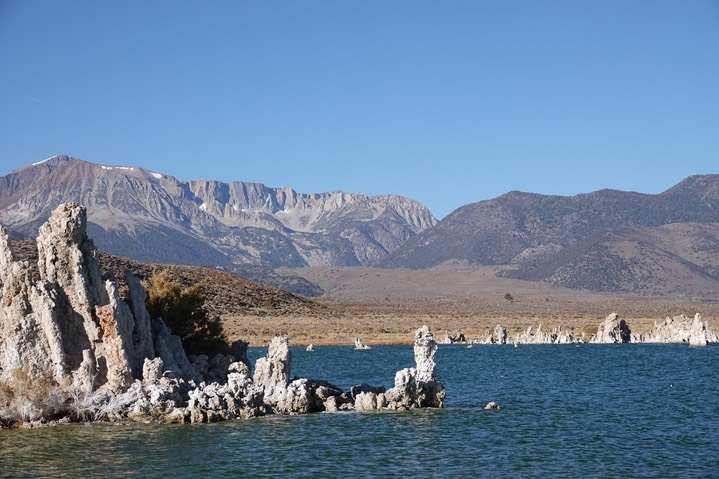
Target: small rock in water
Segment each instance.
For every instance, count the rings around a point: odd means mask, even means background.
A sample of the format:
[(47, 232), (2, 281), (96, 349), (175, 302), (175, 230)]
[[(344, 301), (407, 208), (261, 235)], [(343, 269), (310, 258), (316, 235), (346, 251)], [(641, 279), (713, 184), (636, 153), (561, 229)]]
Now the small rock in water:
[(490, 410), (494, 409), (497, 410), (501, 409), (500, 405), (497, 403), (493, 401), (491, 402), (490, 402), (483, 408), (486, 410)]

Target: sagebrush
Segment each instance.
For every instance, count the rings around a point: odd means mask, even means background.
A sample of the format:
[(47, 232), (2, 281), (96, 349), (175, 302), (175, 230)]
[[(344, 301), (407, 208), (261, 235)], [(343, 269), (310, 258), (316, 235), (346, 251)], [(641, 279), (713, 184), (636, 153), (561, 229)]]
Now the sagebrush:
[(228, 348), (227, 339), (220, 321), (219, 317), (210, 318), (204, 306), (204, 298), (202, 292), (202, 288), (198, 285), (183, 288), (181, 284), (172, 280), (166, 272), (161, 272), (152, 276), (144, 284), (147, 293), (146, 306), (152, 318), (162, 318), (171, 329), (173, 333), (179, 336), (187, 353), (192, 354), (205, 354), (209, 356), (219, 353), (227, 352)]

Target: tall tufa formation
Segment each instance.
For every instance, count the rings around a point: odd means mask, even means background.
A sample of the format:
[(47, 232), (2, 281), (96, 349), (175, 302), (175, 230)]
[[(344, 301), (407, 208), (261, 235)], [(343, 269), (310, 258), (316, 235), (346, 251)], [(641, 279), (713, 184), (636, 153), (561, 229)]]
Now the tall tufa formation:
[(444, 386), (435, 379), (434, 356), (437, 346), (427, 326), (418, 330), (415, 337), (415, 367), (397, 372), (394, 387), (388, 390), (359, 385), (347, 393), (327, 382), (302, 378), (290, 379), (292, 354), (285, 336), (272, 339), (267, 357), (259, 359), (252, 378), (246, 355), (246, 343), (234, 343), (231, 355), (187, 356), (180, 341), (160, 318), (151, 319), (145, 307), (146, 294), (138, 280), (127, 272), (128, 296), (122, 299), (115, 282), (101, 276), (93, 243), (86, 235), (86, 209), (74, 202), (60, 205), (41, 228), (37, 240), (39, 258), (36, 272), (28, 262), (16, 261), (10, 248), (7, 231), (0, 226), (0, 269), (6, 273), (0, 283), (0, 383), (21, 392), (23, 385), (14, 383), (16, 377), (43, 378), (52, 384), (54, 403), (33, 404), (38, 399), (11, 396), (12, 401), (0, 406), (0, 426), (19, 421), (37, 421), (65, 415), (73, 420), (204, 422), (272, 414), (291, 414), (341, 410), (406, 409), (421, 407), (442, 407), (445, 395)]
[(50, 374), (59, 386), (86, 392), (100, 390), (116, 393), (126, 391), (135, 379), (141, 378), (144, 358), (155, 358), (155, 353), (150, 318), (144, 305), (145, 293), (138, 280), (128, 274), (128, 303), (121, 299), (117, 284), (109, 279), (103, 279), (95, 257), (96, 251), (86, 232), (86, 209), (75, 203), (66, 203), (59, 206), (40, 229), (37, 240), (38, 256), (38, 274), (34, 278), (29, 263), (15, 261), (9, 246), (7, 231), (0, 227), (0, 266), (6, 273), (2, 286), (2, 301), (0, 305), (0, 379), (8, 379), (17, 368), (25, 368), (40, 374)]

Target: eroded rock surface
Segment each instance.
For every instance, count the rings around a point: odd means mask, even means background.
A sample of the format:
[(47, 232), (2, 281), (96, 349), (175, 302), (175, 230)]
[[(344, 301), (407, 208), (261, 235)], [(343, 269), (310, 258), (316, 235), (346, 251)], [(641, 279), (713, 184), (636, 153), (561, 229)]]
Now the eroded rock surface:
[(41, 228), (37, 239), (39, 276), (37, 280), (29, 276), (29, 265), (15, 262), (10, 251), (5, 230), (0, 231), (0, 255), (8, 273), (4, 279), (0, 312), (0, 379), (8, 379), (17, 368), (25, 368), (42, 373), (50, 373), (55, 381), (62, 386), (79, 388), (85, 391), (100, 389), (116, 392), (126, 390), (136, 377), (141, 377), (142, 364), (138, 359), (135, 372), (129, 358), (135, 359), (135, 345), (132, 337), (137, 327), (150, 327), (141, 322), (150, 316), (136, 320), (130, 308), (120, 297), (115, 282), (103, 280), (96, 261), (94, 245), (86, 236), (86, 212), (80, 205), (70, 203), (59, 206)]
[(514, 341), (515, 344), (568, 344), (578, 342), (578, 339), (574, 337), (571, 333), (559, 327), (554, 328), (550, 331), (544, 332), (540, 323), (536, 330), (533, 331), (530, 325), (527, 330), (522, 333), (517, 335)]
[(615, 343), (629, 343), (631, 340), (631, 331), (625, 320), (619, 318), (618, 313), (610, 313), (598, 327), (597, 333), (591, 342), (596, 343), (614, 344)]
[(414, 351), (416, 367), (403, 369), (396, 374), (394, 387), (390, 389), (360, 385), (347, 392), (325, 381), (291, 377), (292, 354), (285, 336), (272, 339), (266, 358), (258, 359), (253, 377), (246, 355), (247, 343), (239, 341), (233, 344), (228, 355), (187, 357), (180, 340), (160, 318), (151, 318), (145, 306), (146, 294), (140, 282), (130, 274), (126, 275), (127, 297), (121, 297), (116, 281), (101, 275), (92, 241), (86, 235), (86, 211), (81, 205), (69, 203), (59, 206), (40, 230), (38, 238), (38, 273), (33, 277), (29, 263), (16, 261), (9, 246), (7, 231), (0, 226), (0, 267), (5, 274), (0, 279), (0, 383), (12, 388), (19, 377), (45, 381), (56, 401), (52, 408), (45, 404), (31, 404), (20, 413), (9, 404), (0, 404), (0, 425), (14, 421), (37, 420), (64, 415), (76, 420), (203, 422), (277, 414), (291, 414), (344, 410), (391, 410), (444, 406), (445, 388), (436, 378), (434, 357), (437, 347), (432, 334), (426, 326), (416, 331)]
[[(716, 333), (710, 330), (707, 324), (698, 312), (692, 320), (684, 315), (668, 317), (662, 323), (655, 323), (654, 328), (646, 334), (633, 334), (627, 322), (619, 317), (618, 313), (611, 313), (597, 326), (597, 333), (592, 336), (589, 342), (606, 344), (637, 343), (687, 343), (694, 346), (703, 346), (718, 340)], [(540, 324), (534, 331), (531, 326), (523, 332), (515, 336), (512, 342), (516, 344), (567, 344), (584, 342), (582, 338), (576, 337), (568, 331), (557, 327), (546, 333)], [(508, 341), (504, 337), (506, 330), (502, 325), (498, 325), (482, 342), (486, 344), (504, 344)]]
[(708, 344), (713, 336), (708, 330), (706, 322), (702, 321), (701, 315), (698, 312), (693, 319), (682, 314), (674, 317), (667, 317), (662, 323), (655, 323), (654, 328), (649, 332), (637, 338), (642, 342), (657, 343), (686, 343), (696, 346), (704, 346)]

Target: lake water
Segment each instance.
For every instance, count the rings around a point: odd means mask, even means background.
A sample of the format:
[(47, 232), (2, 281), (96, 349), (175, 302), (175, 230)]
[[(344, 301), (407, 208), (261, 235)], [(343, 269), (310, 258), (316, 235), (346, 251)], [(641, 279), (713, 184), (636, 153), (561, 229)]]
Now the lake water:
[[(74, 425), (40, 429), (0, 431), (0, 476), (5, 477), (329, 477), (349, 476), (448, 477), (687, 478), (719, 477), (719, 345), (695, 349), (682, 345), (564, 345), (476, 346), (441, 345), (437, 353), (438, 377), (447, 387), (446, 409), (396, 413), (328, 413), (290, 417), (272, 417), (202, 425)], [(411, 346), (378, 346), (369, 351), (355, 351), (349, 347), (318, 347), (313, 353), (294, 348), (294, 375), (330, 380), (344, 389), (361, 382), (391, 387), (395, 370), (414, 365)], [(488, 401), (500, 402), (502, 410), (482, 410)], [(249, 350), (252, 360), (266, 352), (260, 348)]]

